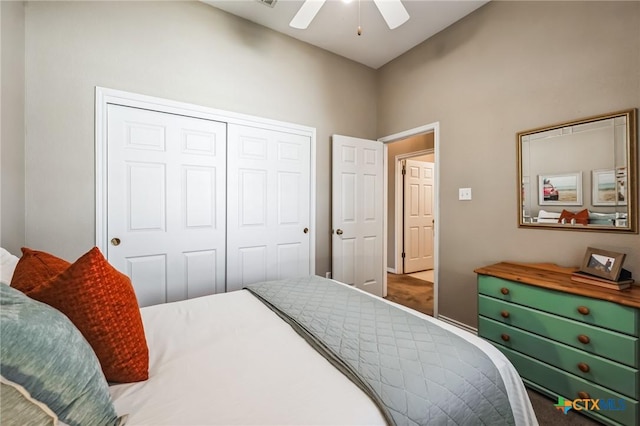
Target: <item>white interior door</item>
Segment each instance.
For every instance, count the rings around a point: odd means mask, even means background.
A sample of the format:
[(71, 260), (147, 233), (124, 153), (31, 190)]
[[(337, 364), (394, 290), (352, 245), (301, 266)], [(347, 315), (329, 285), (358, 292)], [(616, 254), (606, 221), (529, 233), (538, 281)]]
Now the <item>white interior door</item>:
[(107, 110), (107, 212), (107, 237), (110, 241), (106, 255), (111, 264), (131, 278), (139, 303), (143, 306), (180, 300), (225, 291), (225, 193), (226, 123), (110, 104)]
[(310, 195), (310, 137), (301, 135), (229, 123), (227, 171), (228, 175), (227, 254), (227, 291), (238, 290), (251, 283), (311, 274), (310, 243)]
[(433, 209), (434, 199), (434, 163), (411, 160), (405, 160), (404, 187), (404, 273), (409, 273), (432, 269), (434, 265), (434, 213)]
[(337, 135), (333, 135), (332, 156), (332, 268), (333, 278), (379, 296), (384, 296), (386, 291), (384, 248), (384, 148), (381, 142)]

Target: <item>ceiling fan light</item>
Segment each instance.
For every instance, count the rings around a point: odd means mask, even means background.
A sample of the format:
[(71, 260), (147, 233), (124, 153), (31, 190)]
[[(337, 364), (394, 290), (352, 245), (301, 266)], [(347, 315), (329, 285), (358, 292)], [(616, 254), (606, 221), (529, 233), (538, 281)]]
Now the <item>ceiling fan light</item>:
[[(409, 14), (400, 0), (373, 0), (379, 11), (390, 29), (394, 29), (406, 22), (409, 18)], [(307, 29), (311, 22), (315, 17), (325, 2), (327, 0), (305, 0), (300, 8), (289, 24), (290, 27), (298, 29)], [(358, 1), (358, 14), (360, 14), (360, 0)], [(342, 0), (347, 4), (352, 0)], [(260, 1), (278, 1), (276, 0), (257, 0)]]

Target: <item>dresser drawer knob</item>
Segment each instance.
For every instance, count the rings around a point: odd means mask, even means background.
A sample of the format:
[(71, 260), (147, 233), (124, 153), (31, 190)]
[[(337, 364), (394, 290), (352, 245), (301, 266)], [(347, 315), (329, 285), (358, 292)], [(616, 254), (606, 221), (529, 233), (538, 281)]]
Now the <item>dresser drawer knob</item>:
[(504, 287), (502, 288), (501, 288), (500, 292), (504, 295), (508, 295), (509, 293), (509, 289)]
[(588, 308), (584, 306), (579, 306), (577, 309), (580, 314), (585, 315), (589, 315), (590, 311), (589, 308)]
[(584, 344), (586, 344), (590, 343), (590, 338), (587, 336), (582, 334), (577, 337), (580, 342)]
[(591, 399), (589, 393), (583, 391), (579, 391), (577, 395), (578, 395), (580, 399)]
[(590, 369), (589, 365), (583, 362), (579, 362), (577, 366), (578, 366), (579, 370), (585, 373), (589, 372), (590, 370)]
[(510, 336), (508, 334), (504, 333), (502, 334), (501, 335), (501, 339), (506, 342), (510, 340)]
[(502, 310), (504, 311), (501, 311), (500, 315), (504, 318), (509, 318), (510, 315), (508, 311)]

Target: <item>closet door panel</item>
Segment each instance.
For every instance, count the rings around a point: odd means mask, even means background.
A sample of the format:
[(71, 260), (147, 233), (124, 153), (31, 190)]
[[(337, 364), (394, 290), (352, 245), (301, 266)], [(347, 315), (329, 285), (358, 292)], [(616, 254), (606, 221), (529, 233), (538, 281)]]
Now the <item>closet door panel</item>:
[(241, 125), (229, 124), (228, 129), (227, 163), (228, 198), (227, 209), (227, 291), (238, 290), (253, 282), (310, 274), (310, 196), (310, 137)]
[(167, 299), (167, 281), (166, 283), (167, 271), (166, 257), (163, 253), (159, 255), (131, 256), (126, 259), (126, 268), (124, 272), (132, 281), (138, 301), (141, 306), (165, 303)]
[(237, 252), (238, 264), (238, 275), (236, 279), (241, 286), (257, 282), (265, 281), (268, 279), (267, 262), (267, 247), (264, 245), (260, 245), (256, 246), (241, 247)]
[(225, 291), (226, 197), (226, 123), (149, 110), (110, 104), (107, 110), (107, 155), (108, 161), (107, 232), (109, 243), (105, 255), (114, 266), (131, 278), (140, 305), (145, 306)]
[(219, 266), (217, 261), (218, 257), (217, 250), (201, 250), (203, 251), (189, 252), (184, 253), (185, 277), (187, 292), (187, 298), (193, 298), (216, 293), (216, 282), (217, 270)]
[(268, 206), (267, 197), (268, 176), (266, 170), (252, 169), (242, 169), (237, 172), (239, 181), (237, 190), (238, 196), (238, 206), (239, 226), (246, 229), (255, 228), (266, 229), (268, 214), (267, 210)]

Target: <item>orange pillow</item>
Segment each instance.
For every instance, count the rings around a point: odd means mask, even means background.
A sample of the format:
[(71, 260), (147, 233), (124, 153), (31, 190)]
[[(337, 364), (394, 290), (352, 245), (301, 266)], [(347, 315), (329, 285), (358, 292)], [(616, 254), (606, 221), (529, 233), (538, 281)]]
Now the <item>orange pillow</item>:
[(563, 209), (559, 219), (558, 218), (558, 223), (562, 223), (562, 219), (565, 219), (565, 223), (569, 224), (571, 223), (571, 219), (575, 219), (576, 223), (584, 225), (587, 225), (589, 220), (589, 213), (587, 209), (585, 209), (576, 213), (573, 213)]
[(80, 331), (92, 347), (98, 358), (107, 381), (121, 383), (141, 381), (148, 379), (148, 349), (137, 300), (129, 278), (112, 267), (103, 256), (98, 248), (94, 247), (63, 272), (45, 283), (26, 293), (30, 297), (54, 307), (66, 315)]
[(16, 266), (11, 282), (12, 287), (24, 293), (26, 293), (38, 286), (48, 281), (68, 268), (72, 264), (64, 260), (59, 258), (48, 253), (23, 247), (21, 250), (23, 254)]

